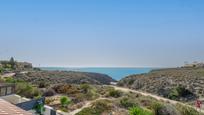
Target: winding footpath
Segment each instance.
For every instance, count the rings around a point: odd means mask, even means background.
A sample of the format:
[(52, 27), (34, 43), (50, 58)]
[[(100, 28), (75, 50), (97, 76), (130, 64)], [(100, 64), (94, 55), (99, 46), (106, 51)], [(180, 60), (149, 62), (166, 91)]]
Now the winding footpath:
[(90, 107), (92, 104), (93, 103), (99, 100), (107, 99), (109, 98), (98, 98), (98, 99), (91, 101), (87, 101), (85, 105), (80, 108), (73, 111), (67, 114), (68, 115), (74, 115), (79, 112), (85, 108)]
[(193, 108), (199, 112), (204, 113), (204, 112), (203, 108), (202, 110), (199, 110), (195, 107), (191, 106), (187, 104), (184, 104), (184, 103), (172, 100), (162, 97), (148, 93), (134, 90), (127, 88), (115, 86), (110, 85), (113, 87), (117, 90), (120, 90), (124, 92), (131, 92), (140, 94), (144, 96), (149, 96), (158, 100), (162, 100), (163, 101), (174, 105), (179, 104), (192, 108)]
[[(199, 112), (204, 113), (204, 110), (197, 110), (196, 107), (191, 106), (187, 104), (184, 104), (184, 103), (172, 100), (162, 97), (148, 93), (134, 90), (127, 88), (121, 87), (110, 85), (112, 87), (116, 89), (116, 90), (120, 90), (124, 92), (131, 92), (143, 95), (144, 96), (149, 96), (158, 100), (160, 100), (174, 105), (179, 104), (192, 108), (193, 108)], [(92, 104), (93, 103), (99, 100), (106, 99), (111, 100), (108, 98), (103, 98), (101, 97), (95, 100), (89, 101), (88, 101), (80, 108), (75, 110), (68, 113), (63, 113), (63, 115), (74, 115), (79, 112), (85, 108), (90, 107)]]

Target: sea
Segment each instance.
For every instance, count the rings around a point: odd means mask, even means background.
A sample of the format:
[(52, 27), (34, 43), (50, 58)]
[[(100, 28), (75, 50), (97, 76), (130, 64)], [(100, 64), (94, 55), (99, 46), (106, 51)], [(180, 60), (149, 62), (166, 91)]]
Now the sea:
[(73, 67), (75, 68), (65, 67), (39, 67), (43, 70), (47, 70), (50, 71), (54, 70), (65, 71), (72, 71), (87, 72), (91, 72), (104, 74), (108, 75), (114, 79), (118, 81), (125, 77), (130, 75), (137, 74), (147, 73), (156, 68), (126, 68), (128, 67), (124, 68), (120, 67), (121, 68), (105, 67), (87, 67), (79, 68)]

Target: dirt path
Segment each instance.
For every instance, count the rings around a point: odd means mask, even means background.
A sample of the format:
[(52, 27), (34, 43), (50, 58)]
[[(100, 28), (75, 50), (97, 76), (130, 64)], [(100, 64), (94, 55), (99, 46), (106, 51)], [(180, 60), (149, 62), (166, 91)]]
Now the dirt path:
[(179, 104), (190, 107), (195, 109), (199, 112), (204, 113), (204, 110), (197, 110), (197, 108), (189, 105), (188, 104), (184, 104), (184, 103), (172, 100), (162, 97), (148, 93), (134, 90), (127, 88), (120, 87), (116, 86), (111, 86), (113, 87), (117, 90), (120, 90), (126, 92), (131, 92), (140, 94), (145, 96), (149, 96), (155, 98), (155, 99), (164, 101), (170, 103), (174, 105)]
[[(115, 86), (110, 85), (113, 87), (117, 90), (120, 90), (124, 92), (131, 92), (143, 95), (144, 96), (149, 96), (154, 98), (158, 100), (163, 100), (161, 101), (167, 102), (174, 105), (179, 104), (190, 107), (195, 109), (199, 112), (204, 113), (204, 110), (200, 110), (202, 111), (196, 109), (196, 108), (187, 104), (182, 103), (177, 101), (172, 100), (162, 97), (148, 93), (134, 90), (127, 88)], [(95, 100), (91, 101), (84, 102), (86, 103), (86, 104), (80, 108), (68, 113), (64, 113), (63, 115), (74, 115), (79, 112), (85, 108), (90, 107), (92, 103), (96, 102), (96, 101), (104, 99), (109, 99), (107, 98), (102, 98), (102, 97)]]
[(85, 108), (90, 107), (92, 103), (96, 102), (96, 101), (104, 99), (109, 99), (107, 98), (98, 98), (98, 99), (91, 101), (87, 101), (85, 105), (80, 108), (73, 111), (67, 114), (68, 115), (74, 115), (79, 112)]

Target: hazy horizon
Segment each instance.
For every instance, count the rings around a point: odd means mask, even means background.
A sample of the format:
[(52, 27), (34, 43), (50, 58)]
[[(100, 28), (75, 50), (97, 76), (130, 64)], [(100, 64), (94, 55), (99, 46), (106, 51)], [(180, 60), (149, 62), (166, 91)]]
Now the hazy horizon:
[(55, 0), (37, 0), (33, 1), (21, 0), (2, 0), (0, 3), (0, 39), (1, 43), (0, 48), (0, 60), (4, 60), (13, 57), (19, 61), (24, 61), (31, 62), (35, 66), (45, 67), (49, 66), (58, 67), (177, 67), (183, 65), (185, 61), (191, 62), (195, 61), (204, 62), (204, 22), (204, 1), (200, 0), (193, 1), (191, 0), (171, 0), (167, 1), (161, 0), (145, 0), (141, 1), (127, 0), (86, 0), (88, 1), (80, 0), (69, 1), (63, 0), (59, 1)]

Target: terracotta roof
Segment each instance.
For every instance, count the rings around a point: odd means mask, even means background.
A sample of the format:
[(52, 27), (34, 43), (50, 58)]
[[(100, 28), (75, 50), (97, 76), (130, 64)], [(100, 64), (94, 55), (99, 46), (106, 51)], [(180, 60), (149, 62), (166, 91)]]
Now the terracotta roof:
[(0, 115), (32, 115), (32, 113), (26, 111), (8, 102), (2, 99), (0, 99)]

